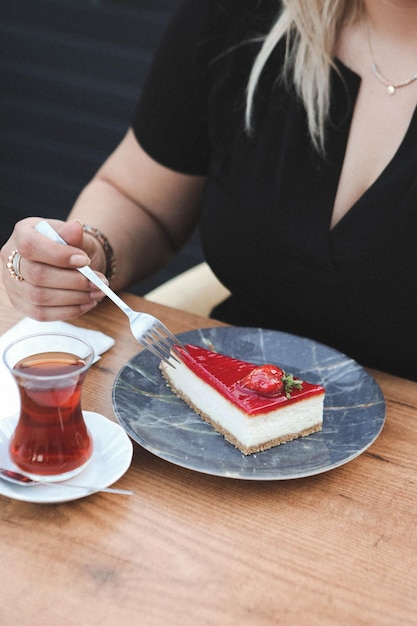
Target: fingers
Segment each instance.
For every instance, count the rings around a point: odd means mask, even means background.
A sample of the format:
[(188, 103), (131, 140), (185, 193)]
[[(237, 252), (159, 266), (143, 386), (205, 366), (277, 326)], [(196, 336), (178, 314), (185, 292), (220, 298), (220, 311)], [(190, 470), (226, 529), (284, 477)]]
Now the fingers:
[(29, 259), (21, 253), (20, 266), (20, 273), (27, 285), (31, 285), (35, 287), (48, 288), (55, 290), (58, 288), (62, 289), (78, 291), (87, 291), (91, 290), (89, 281), (74, 268), (61, 267), (38, 261)]
[[(84, 250), (74, 245), (65, 245), (52, 241), (36, 231), (34, 227), (39, 220), (35, 218), (29, 218), (18, 223), (15, 228), (12, 236), (2, 249), (1, 254), (3, 262), (18, 251), (19, 265), (19, 273), (26, 283), (38, 287), (48, 287), (55, 290), (58, 286), (62, 289), (81, 291), (91, 290), (88, 281), (72, 269), (90, 264), (90, 259)], [(72, 242), (81, 245), (83, 240), (82, 226), (77, 220), (67, 224), (57, 220), (52, 220), (53, 226)]]
[(19, 281), (15, 280), (9, 272), (3, 272), (3, 280), (11, 303), (24, 314), (31, 318), (43, 321), (74, 318), (92, 309), (104, 298), (104, 294), (100, 291), (76, 270), (52, 269), (48, 267), (44, 270), (42, 264), (27, 261), (22, 258), (20, 264), (20, 270), (23, 280)]
[(74, 221), (66, 223), (56, 220), (50, 220), (51, 224), (68, 244), (67, 246), (52, 241), (43, 235), (34, 230), (34, 227), (39, 220), (30, 218), (21, 222), (17, 225), (13, 234), (17, 247), (22, 257), (28, 260), (42, 263), (54, 267), (68, 268), (79, 267), (90, 264), (90, 259), (87, 253), (81, 248), (83, 241), (83, 231), (82, 226), (79, 221)]
[[(2, 275), (11, 302), (17, 309), (27, 316), (40, 321), (63, 320), (77, 317), (93, 308), (104, 298), (104, 294), (79, 273), (74, 270), (59, 270), (59, 281), (52, 287), (32, 284), (25, 279), (21, 281), (14, 280), (9, 273)], [(26, 270), (21, 266), (22, 276)], [(61, 289), (60, 284), (66, 287)], [(66, 278), (67, 273), (71, 275)], [(81, 285), (76, 284), (80, 281)]]
[(64, 320), (74, 318), (94, 308), (97, 304), (104, 297), (103, 294), (96, 291), (75, 291), (35, 287), (26, 283), (22, 282), (19, 286), (8, 291), (9, 298), (12, 304), (25, 315), (34, 319), (41, 321)]
[[(82, 224), (75, 221), (66, 223), (51, 219), (51, 224), (70, 245), (67, 246), (51, 241), (33, 229), (39, 219), (29, 218), (17, 224), (12, 236), (1, 250), (3, 281), (11, 303), (24, 314), (38, 320), (45, 321), (70, 319), (78, 316), (94, 307), (105, 296), (74, 268), (90, 264), (90, 260), (85, 251), (79, 247), (83, 242)], [(9, 260), (10, 254), (14, 260), (17, 256), (19, 260), (18, 272), (20, 280), (17, 280), (15, 269)], [(19, 255), (11, 255), (15, 250), (19, 250)]]

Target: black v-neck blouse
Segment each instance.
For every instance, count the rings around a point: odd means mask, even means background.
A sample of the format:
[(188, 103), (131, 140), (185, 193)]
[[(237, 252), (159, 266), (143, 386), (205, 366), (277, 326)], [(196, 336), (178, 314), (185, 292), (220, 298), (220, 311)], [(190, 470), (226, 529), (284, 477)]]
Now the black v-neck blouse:
[(379, 177), (332, 230), (330, 223), (360, 78), (341, 63), (332, 75), (331, 112), (327, 133), (325, 158), (312, 147), (307, 130), (305, 113), (293, 89), (277, 79), (282, 64), (283, 48), (278, 46), (263, 72), (255, 102), (254, 133), (250, 137), (244, 130), (244, 109), (246, 82), (260, 42), (254, 38), (268, 31), (280, 4), (273, 0), (185, 0), (163, 36), (132, 125), (140, 144), (155, 160), (176, 171), (207, 175), (207, 187), (201, 211), (201, 234), (207, 262), (233, 295), (213, 312), (213, 316), (233, 324), (271, 328), (306, 336), (335, 347), (367, 366), (417, 380), (417, 117), (415, 112), (401, 146)]

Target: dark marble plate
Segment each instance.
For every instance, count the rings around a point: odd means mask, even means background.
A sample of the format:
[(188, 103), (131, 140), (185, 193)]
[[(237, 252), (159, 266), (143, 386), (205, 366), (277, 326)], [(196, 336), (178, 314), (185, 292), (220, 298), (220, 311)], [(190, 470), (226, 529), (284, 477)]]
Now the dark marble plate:
[(200, 418), (169, 390), (158, 369), (158, 360), (145, 350), (131, 359), (117, 375), (113, 389), (113, 403), (117, 419), (132, 439), (157, 456), (177, 465), (208, 474), (233, 478), (256, 480), (282, 480), (310, 476), (330, 470), (348, 462), (358, 456), (372, 444), (379, 435), (385, 421), (385, 405), (383, 395), (376, 381), (356, 362), (335, 350), (314, 341), (280, 332), (252, 328), (218, 327), (184, 333), (178, 336), (183, 343), (194, 343), (225, 354), (259, 364), (267, 362), (275, 363), (302, 379), (321, 384), (326, 388), (323, 428), (320, 432), (250, 456), (244, 456)]

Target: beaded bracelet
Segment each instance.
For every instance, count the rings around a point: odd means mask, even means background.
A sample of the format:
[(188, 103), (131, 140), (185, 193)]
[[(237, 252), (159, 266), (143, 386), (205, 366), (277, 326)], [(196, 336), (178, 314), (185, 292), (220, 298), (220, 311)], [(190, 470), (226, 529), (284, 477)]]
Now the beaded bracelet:
[(114, 254), (113, 249), (109, 241), (101, 231), (94, 227), (83, 224), (83, 232), (92, 235), (101, 245), (104, 251), (105, 255), (106, 263), (106, 267), (105, 274), (107, 279), (110, 283), (114, 276), (116, 272), (116, 263)]

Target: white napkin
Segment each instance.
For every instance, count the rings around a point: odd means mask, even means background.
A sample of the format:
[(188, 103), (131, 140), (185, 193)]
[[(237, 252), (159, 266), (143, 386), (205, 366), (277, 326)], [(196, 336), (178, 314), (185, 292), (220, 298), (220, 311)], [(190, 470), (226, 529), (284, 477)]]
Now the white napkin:
[(68, 333), (81, 338), (89, 342), (92, 346), (96, 355), (95, 362), (99, 359), (102, 354), (114, 345), (114, 339), (101, 332), (78, 327), (68, 323), (59, 321), (51, 322), (39, 322), (28, 318), (24, 318), (0, 337), (0, 418), (17, 414), (20, 408), (20, 400), (16, 384), (1, 358), (5, 348), (14, 340), (29, 334), (43, 332), (59, 332)]

